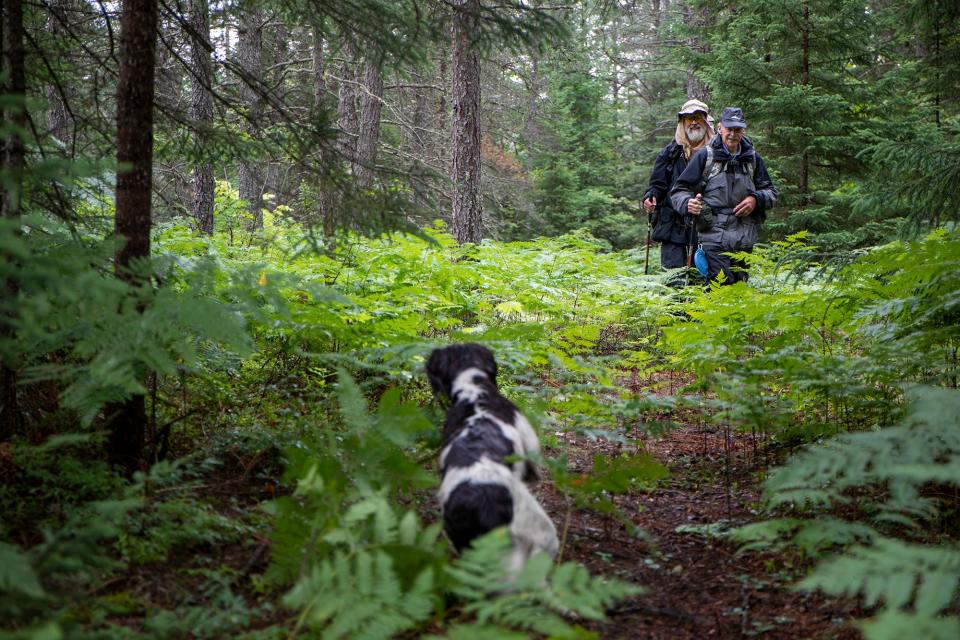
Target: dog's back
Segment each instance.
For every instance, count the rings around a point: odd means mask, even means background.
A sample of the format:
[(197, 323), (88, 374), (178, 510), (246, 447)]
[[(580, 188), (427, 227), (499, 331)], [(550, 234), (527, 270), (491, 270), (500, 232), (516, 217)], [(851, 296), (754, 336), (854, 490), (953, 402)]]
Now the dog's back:
[(499, 527), (509, 526), (513, 518), (514, 506), (510, 490), (502, 484), (480, 484), (467, 481), (455, 485), (444, 503), (443, 513), (444, 527), (451, 541), (458, 552), (462, 551), (475, 539)]
[(539, 452), (539, 444), (530, 424), (510, 402), (499, 393), (495, 380), (497, 367), (491, 352), (483, 346), (467, 344), (434, 350), (427, 364), (427, 373), (433, 388), (453, 401), (443, 427), (443, 447), (440, 459), (442, 479), (440, 494), (445, 529), (458, 552), (468, 546), (472, 540), (500, 526), (508, 526), (514, 545), (511, 567), (517, 571), (531, 554), (543, 551), (553, 555), (557, 552), (556, 530), (552, 522), (524, 483), (537, 480), (536, 468), (530, 460), (507, 461), (512, 456), (525, 456)]

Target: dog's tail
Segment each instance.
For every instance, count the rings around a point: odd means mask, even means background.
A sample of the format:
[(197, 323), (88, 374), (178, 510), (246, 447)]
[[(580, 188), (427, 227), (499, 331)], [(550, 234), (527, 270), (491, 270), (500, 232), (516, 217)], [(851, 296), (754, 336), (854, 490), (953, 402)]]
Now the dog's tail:
[(475, 539), (501, 526), (508, 526), (512, 521), (514, 508), (512, 496), (508, 488), (501, 484), (463, 482), (452, 490), (444, 505), (443, 516), (445, 529), (455, 548), (460, 552), (467, 547)]

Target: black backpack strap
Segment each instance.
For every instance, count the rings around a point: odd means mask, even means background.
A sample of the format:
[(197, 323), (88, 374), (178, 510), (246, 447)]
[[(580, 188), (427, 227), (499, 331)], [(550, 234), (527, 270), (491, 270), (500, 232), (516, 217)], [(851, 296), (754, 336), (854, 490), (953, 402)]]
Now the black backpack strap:
[(708, 144), (706, 147), (706, 158), (700, 181), (695, 194), (698, 193), (702, 194), (708, 180), (714, 164), (714, 152), (712, 147)]
[(674, 143), (674, 147), (670, 155), (671, 166), (674, 165), (680, 157), (683, 152), (683, 148), (681, 145)]

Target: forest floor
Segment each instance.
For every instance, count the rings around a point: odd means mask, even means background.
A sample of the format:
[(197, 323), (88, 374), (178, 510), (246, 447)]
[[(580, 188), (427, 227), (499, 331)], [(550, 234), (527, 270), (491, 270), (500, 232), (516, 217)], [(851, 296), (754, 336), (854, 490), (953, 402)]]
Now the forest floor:
[[(569, 500), (546, 481), (536, 492), (560, 530), (568, 529), (561, 559), (579, 561), (596, 574), (614, 576), (643, 586), (647, 593), (613, 608), (606, 623), (595, 627), (601, 638), (632, 640), (676, 640), (712, 638), (828, 639), (850, 640), (862, 637), (852, 624), (855, 614), (864, 615), (855, 602), (802, 593), (791, 588), (811, 565), (796, 553), (737, 553), (738, 544), (710, 532), (762, 520), (759, 509), (760, 473), (769, 463), (755, 436), (696, 424), (686, 424), (675, 431), (643, 438), (643, 449), (670, 470), (670, 476), (660, 481), (655, 489), (614, 496), (621, 513), (647, 534), (648, 539), (638, 539), (615, 517), (569, 506)], [(594, 454), (615, 455), (624, 451), (625, 446), (558, 432), (568, 456), (571, 473), (590, 471)], [(697, 416), (689, 416), (685, 422), (697, 422)]]
[[(865, 614), (853, 601), (797, 592), (791, 588), (811, 565), (796, 552), (737, 554), (737, 544), (711, 532), (763, 519), (758, 499), (762, 474), (774, 461), (754, 436), (704, 425), (704, 417), (690, 411), (669, 417), (682, 425), (660, 435), (639, 435), (639, 444), (622, 445), (559, 431), (555, 434), (556, 449), (547, 450), (548, 456), (565, 451), (571, 473), (588, 473), (597, 454), (609, 456), (645, 451), (671, 472), (654, 487), (613, 496), (621, 517), (577, 507), (547, 479), (534, 489), (562, 535), (562, 561), (579, 561), (594, 574), (615, 577), (643, 586), (645, 594), (617, 604), (604, 624), (585, 624), (605, 640), (698, 640), (711, 638), (820, 639), (854, 640), (861, 637), (852, 622)], [(106, 598), (124, 597), (141, 603), (136, 609), (175, 609), (187, 603), (200, 604), (214, 596), (202, 593), (197, 577), (217, 566), (243, 594), (231, 615), (241, 612), (252, 628), (289, 623), (289, 610), (260, 606), (263, 596), (253, 584), (269, 563), (270, 541), (259, 534), (241, 544), (217, 545), (202, 557), (191, 551), (174, 552), (165, 565), (149, 565), (111, 580), (104, 589)], [(235, 474), (224, 468), (224, 476), (202, 490), (225, 518), (238, 518), (272, 497), (273, 485), (250, 471), (263, 461), (257, 456)], [(421, 508), (428, 521), (439, 517), (432, 494), (422, 496)], [(625, 517), (647, 535), (638, 538), (624, 526)], [(118, 622), (138, 627), (137, 616), (126, 620), (122, 614)]]

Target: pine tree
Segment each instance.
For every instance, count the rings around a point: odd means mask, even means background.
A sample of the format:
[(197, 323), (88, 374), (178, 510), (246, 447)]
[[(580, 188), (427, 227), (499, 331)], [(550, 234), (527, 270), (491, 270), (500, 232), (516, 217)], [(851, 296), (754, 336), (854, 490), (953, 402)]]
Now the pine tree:
[(480, 5), (478, 0), (456, 0), (453, 22), (453, 38), (451, 72), (451, 81), (453, 101), (453, 196), (452, 227), (455, 238), (461, 243), (477, 243), (481, 240), (482, 208), (480, 190), (481, 167), (480, 156), (480, 62), (475, 40), (478, 29)]
[(714, 90), (713, 108), (716, 113), (724, 106), (740, 106), (744, 111), (749, 125), (748, 133), (773, 171), (782, 195), (776, 215), (769, 226), (790, 231), (805, 229), (822, 233), (814, 240), (829, 245), (843, 240), (832, 232), (848, 226), (849, 205), (832, 194), (843, 183), (863, 172), (862, 162), (857, 157), (870, 124), (859, 105), (869, 98), (868, 86), (858, 78), (872, 66), (876, 40), (871, 17), (857, 0), (785, 0), (765, 1), (749, 0), (736, 5), (708, 0), (697, 5), (710, 12), (714, 25), (695, 31), (709, 44), (709, 52), (693, 56), (692, 61)]
[[(158, 4), (156, 0), (124, 0), (121, 11), (120, 66), (117, 93), (117, 164), (128, 169), (117, 171), (115, 234), (122, 244), (115, 255), (116, 276), (135, 284), (137, 262), (150, 257), (152, 160), (153, 156), (153, 103)], [(109, 455), (111, 462), (131, 474), (138, 468), (143, 448), (146, 419), (144, 396), (138, 393), (123, 403), (108, 406), (106, 410), (110, 424)]]
[(195, 141), (200, 155), (205, 158), (194, 167), (194, 193), (192, 207), (192, 213), (199, 229), (206, 234), (212, 234), (214, 230), (214, 180), (213, 167), (204, 152), (210, 141), (206, 131), (213, 125), (212, 68), (211, 52), (209, 41), (209, 6), (207, 0), (191, 0), (191, 59), (192, 73), (191, 114), (196, 128)]

